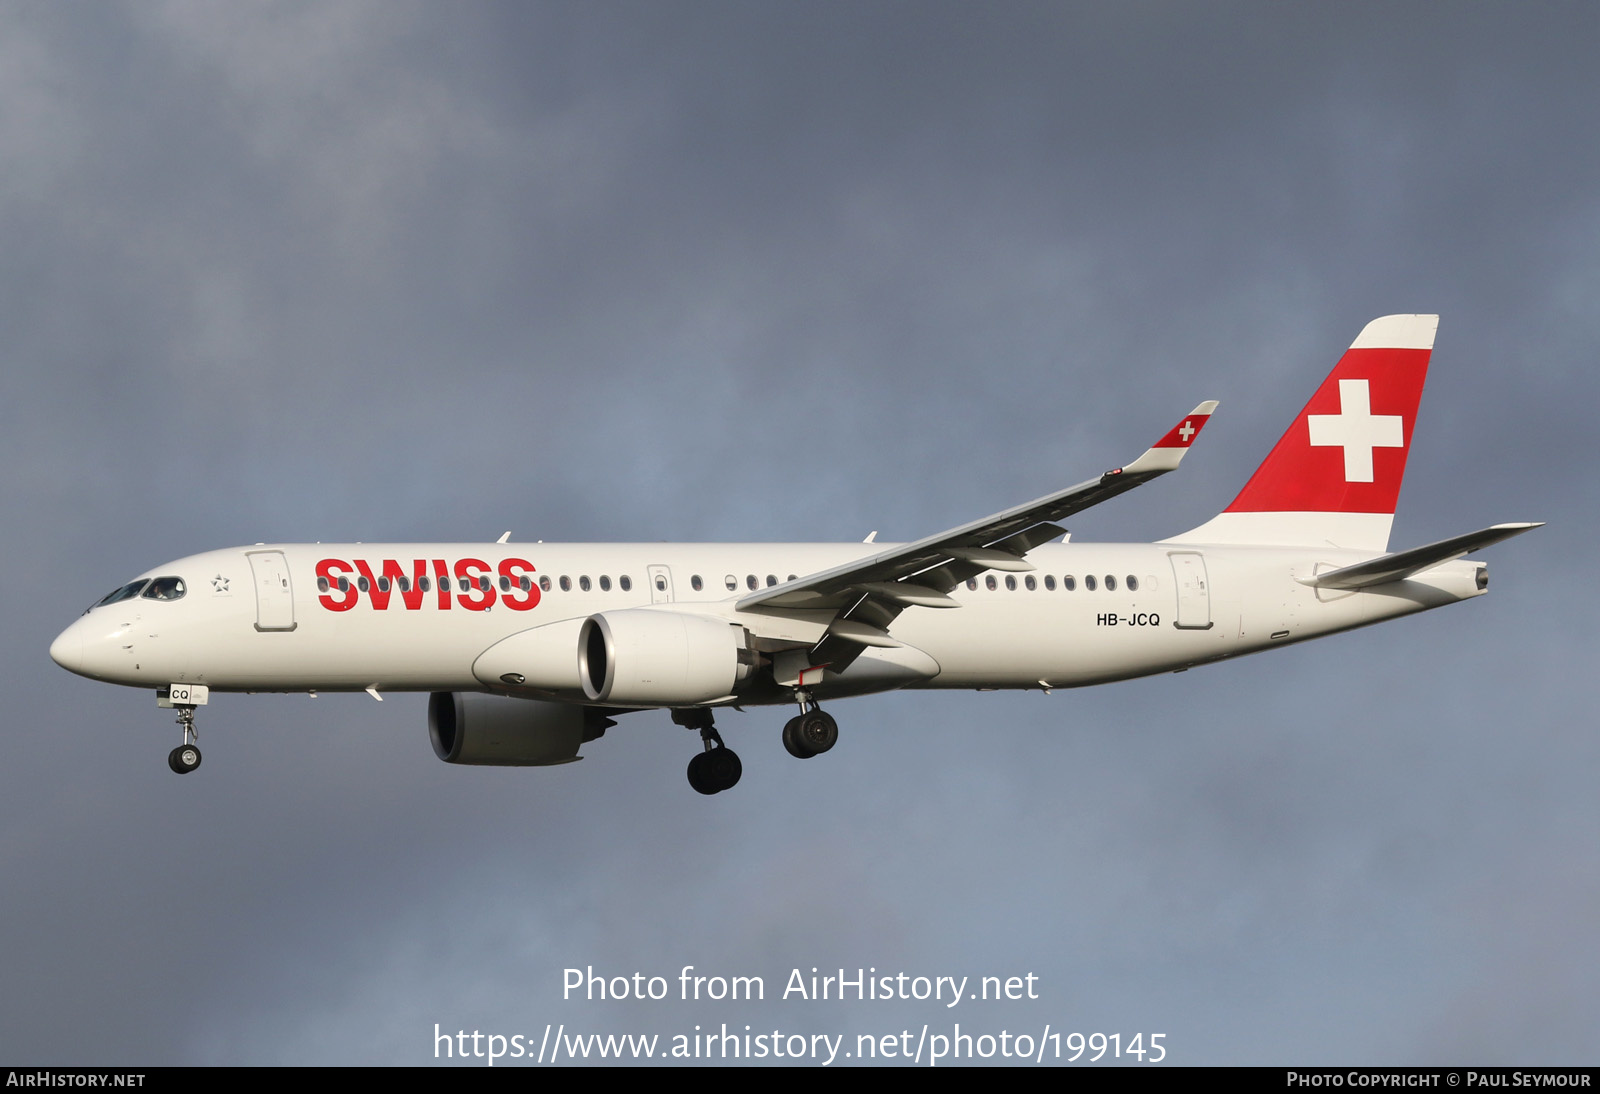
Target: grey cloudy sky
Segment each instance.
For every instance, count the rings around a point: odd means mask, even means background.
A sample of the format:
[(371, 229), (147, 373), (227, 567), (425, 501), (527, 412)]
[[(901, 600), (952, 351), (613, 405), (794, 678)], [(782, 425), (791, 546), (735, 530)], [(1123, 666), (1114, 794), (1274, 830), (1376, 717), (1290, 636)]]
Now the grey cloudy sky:
[[(1600, 811), (1591, 699), (1600, 218), (1600, 9), (1591, 4), (209, 4), (0, 4), (0, 505), (10, 742), (0, 790), (0, 1063), (431, 1062), (434, 1026), (537, 1035), (548, 1021), (585, 1031), (687, 1033), (697, 1024), (851, 1034), (920, 1029), (1163, 1033), (1174, 1063), (1591, 1063), (1600, 1039)], [(178, 733), (147, 694), (72, 678), (47, 660), (49, 640), (95, 597), (160, 561), (237, 542), (329, 540), (839, 540), (913, 538), (1067, 484), (1131, 456), (1201, 397), (1223, 406), (1182, 472), (1079, 518), (1076, 538), (1148, 540), (1193, 526), (1226, 504), (1354, 334), (1373, 316), (1416, 310), (1443, 315), (1393, 542), (1403, 547), (1508, 519), (1551, 526), (1491, 552), (1492, 595), (1467, 605), (1206, 670), (1064, 694), (892, 695), (839, 704), (841, 747), (805, 765), (783, 754), (773, 709), (721, 719), (746, 768), (736, 791), (702, 800), (682, 778), (694, 739), (659, 713), (631, 716), (566, 769), (453, 769), (430, 753), (422, 698), (222, 696), (203, 712), (204, 770), (179, 781), (163, 762)], [(776, 1001), (791, 968), (1037, 977), (1039, 1000), (966, 1006)], [(564, 967), (670, 975), (687, 966), (767, 979), (762, 1005), (562, 1002)]]

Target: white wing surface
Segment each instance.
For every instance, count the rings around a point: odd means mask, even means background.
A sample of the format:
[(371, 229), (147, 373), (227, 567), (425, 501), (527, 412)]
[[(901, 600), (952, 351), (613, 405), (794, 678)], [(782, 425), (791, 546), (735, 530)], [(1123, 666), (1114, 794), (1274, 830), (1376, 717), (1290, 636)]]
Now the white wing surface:
[(814, 650), (813, 662), (842, 669), (867, 645), (887, 644), (887, 627), (903, 609), (913, 606), (944, 608), (959, 606), (947, 594), (966, 579), (988, 570), (1026, 571), (1034, 568), (1024, 557), (1033, 548), (1065, 532), (1056, 522), (1176, 469), (1218, 404), (1214, 400), (1199, 404), (1138, 459), (1088, 481), (952, 529), (744, 596), (736, 603), (739, 611), (835, 610), (831, 632)]

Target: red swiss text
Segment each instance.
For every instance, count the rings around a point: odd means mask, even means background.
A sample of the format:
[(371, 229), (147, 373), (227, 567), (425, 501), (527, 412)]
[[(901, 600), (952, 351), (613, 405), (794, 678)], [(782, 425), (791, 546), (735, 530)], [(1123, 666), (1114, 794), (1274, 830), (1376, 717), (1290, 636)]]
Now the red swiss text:
[(452, 562), (442, 559), (414, 559), (408, 565), (390, 558), (383, 561), (323, 559), (316, 564), (320, 605), (331, 611), (350, 611), (366, 596), (371, 609), (416, 611), (428, 608), (447, 610), (457, 607), (473, 611), (486, 611), (498, 604), (515, 611), (528, 611), (538, 604), (541, 590), (533, 577), (536, 568), (525, 559), (507, 558), (494, 565), (478, 558), (464, 558)]

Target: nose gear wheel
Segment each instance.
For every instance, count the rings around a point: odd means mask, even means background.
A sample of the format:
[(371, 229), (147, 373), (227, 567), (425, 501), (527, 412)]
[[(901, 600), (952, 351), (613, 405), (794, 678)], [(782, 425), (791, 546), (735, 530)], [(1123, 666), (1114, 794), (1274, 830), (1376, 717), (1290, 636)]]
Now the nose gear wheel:
[(194, 770), (200, 765), (202, 757), (199, 749), (193, 745), (182, 745), (172, 750), (168, 758), (169, 767), (176, 773), (185, 774)]

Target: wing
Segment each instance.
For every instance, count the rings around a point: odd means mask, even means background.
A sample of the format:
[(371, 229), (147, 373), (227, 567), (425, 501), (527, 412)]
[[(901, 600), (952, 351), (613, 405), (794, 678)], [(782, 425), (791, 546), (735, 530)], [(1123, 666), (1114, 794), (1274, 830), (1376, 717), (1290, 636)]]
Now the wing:
[(738, 610), (833, 609), (836, 613), (827, 634), (812, 651), (812, 663), (843, 670), (866, 645), (899, 645), (887, 633), (887, 626), (908, 606), (951, 608), (960, 606), (947, 594), (965, 580), (987, 570), (1027, 571), (1035, 568), (1023, 558), (1029, 551), (1066, 531), (1057, 522), (1177, 468), (1184, 455), (1218, 404), (1214, 401), (1203, 402), (1135, 461), (1088, 481), (958, 527), (748, 595), (737, 602)]

